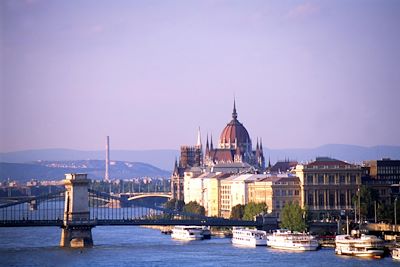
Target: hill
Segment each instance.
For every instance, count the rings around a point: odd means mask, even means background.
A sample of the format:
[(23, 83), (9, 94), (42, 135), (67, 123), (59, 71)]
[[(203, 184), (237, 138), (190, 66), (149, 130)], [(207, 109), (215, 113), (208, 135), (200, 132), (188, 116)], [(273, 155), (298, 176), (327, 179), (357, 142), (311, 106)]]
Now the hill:
[[(28, 150), (4, 153), (0, 153), (0, 162), (25, 163), (35, 161), (58, 161), (85, 160), (105, 160), (105, 151), (86, 151), (67, 149), (38, 149), (36, 150)], [(112, 150), (110, 153), (111, 160), (135, 162), (144, 162), (165, 170), (172, 170), (175, 158), (179, 155), (177, 150)]]
[[(267, 162), (270, 157), (272, 164), (279, 160), (292, 159), (300, 162), (311, 160), (318, 156), (328, 156), (347, 161), (359, 163), (365, 160), (378, 159), (385, 158), (400, 159), (400, 146), (379, 146), (367, 147), (352, 145), (331, 144), (313, 148), (291, 149), (269, 149), (264, 146), (264, 154)], [(0, 153), (0, 162), (21, 163), (25, 163), (35, 161), (58, 161), (95, 160), (104, 161), (105, 155), (105, 151), (85, 151), (66, 149), (40, 149), (38, 150), (30, 150), (14, 152)], [(172, 171), (174, 161), (179, 155), (179, 150), (111, 150), (111, 159), (126, 162), (145, 162), (164, 170)]]
[[(65, 173), (87, 173), (89, 178), (96, 179), (103, 179), (105, 170), (104, 161), (102, 160), (80, 160), (76, 161), (40, 161), (29, 163), (0, 163), (0, 180), (5, 180), (8, 178), (23, 182), (33, 179), (42, 180), (56, 180), (63, 179)], [(141, 177), (170, 177), (170, 172), (160, 169), (149, 164), (137, 162), (112, 161), (110, 165), (110, 178), (116, 178), (127, 179)]]

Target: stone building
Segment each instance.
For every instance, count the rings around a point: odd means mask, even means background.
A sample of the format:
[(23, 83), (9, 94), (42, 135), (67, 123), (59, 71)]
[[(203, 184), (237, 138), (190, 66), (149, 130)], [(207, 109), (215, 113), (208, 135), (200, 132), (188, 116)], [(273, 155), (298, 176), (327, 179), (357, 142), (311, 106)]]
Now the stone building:
[(300, 186), (300, 181), (298, 177), (289, 174), (285, 174), (281, 175), (277, 175), (267, 176), (265, 178), (255, 182), (248, 185), (248, 201), (258, 203), (266, 203), (268, 209), (268, 213), (280, 219), (281, 212), (283, 208), (286, 204), (290, 202), (295, 203), (300, 205), (301, 201)]
[(194, 146), (181, 146), (180, 155), (179, 160), (176, 160), (173, 172), (171, 176), (171, 190), (174, 199), (185, 200), (184, 191), (184, 173), (194, 171), (232, 173), (236, 173), (253, 172), (251, 173), (263, 172), (265, 168), (265, 161), (263, 152), (262, 141), (257, 139), (255, 151), (253, 150), (252, 141), (247, 130), (237, 118), (238, 116), (236, 109), (236, 105), (234, 100), (232, 119), (224, 128), (221, 133), (218, 147), (214, 148), (212, 137), (206, 141), (205, 151), (203, 156), (203, 147), (201, 142), (200, 129), (198, 133), (197, 144)]
[(301, 193), (301, 203), (303, 207), (307, 206), (311, 214), (316, 218), (320, 219), (339, 215), (341, 210), (354, 211), (354, 207), (352, 199), (356, 194), (361, 184), (361, 177), (363, 173), (361, 166), (351, 164), (338, 160), (326, 157), (318, 157), (316, 160), (307, 164), (299, 164), (294, 171), (296, 175), (300, 179)]

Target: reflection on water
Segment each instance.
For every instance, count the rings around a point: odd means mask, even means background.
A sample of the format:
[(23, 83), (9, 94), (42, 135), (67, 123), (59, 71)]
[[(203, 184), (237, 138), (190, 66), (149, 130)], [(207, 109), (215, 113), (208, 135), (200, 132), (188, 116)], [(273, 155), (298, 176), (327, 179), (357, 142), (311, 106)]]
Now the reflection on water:
[(373, 266), (397, 266), (396, 262), (389, 257), (378, 260), (361, 259), (341, 256), (336, 256), (333, 249), (323, 249), (318, 251), (298, 253), (262, 247), (248, 248), (233, 246), (229, 238), (213, 238), (209, 240), (186, 242), (173, 241), (169, 235), (160, 234), (159, 231), (142, 227), (126, 226), (117, 227), (97, 227), (93, 229), (94, 247), (87, 249), (68, 249), (58, 247), (61, 231), (56, 227), (4, 228), (0, 228), (0, 266), (134, 266), (259, 266), (360, 266), (364, 267)]

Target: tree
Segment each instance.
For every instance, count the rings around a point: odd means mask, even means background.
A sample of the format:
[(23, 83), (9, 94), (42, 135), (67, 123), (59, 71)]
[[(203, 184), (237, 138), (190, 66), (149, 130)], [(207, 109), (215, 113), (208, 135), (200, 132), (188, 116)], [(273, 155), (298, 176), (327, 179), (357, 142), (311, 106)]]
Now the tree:
[(185, 204), (184, 201), (175, 199), (172, 199), (168, 201), (164, 204), (164, 207), (167, 209), (173, 210), (182, 211)]
[(205, 215), (205, 208), (199, 204), (195, 201), (191, 201), (183, 207), (183, 211), (189, 213), (197, 214), (201, 215)]
[(244, 214), (245, 205), (237, 204), (239, 205), (237, 205), (233, 207), (232, 208), (231, 212), (230, 219), (239, 219), (239, 220), (243, 218)]
[(254, 220), (254, 216), (258, 215), (262, 213), (267, 213), (268, 208), (266, 204), (267, 203), (261, 203), (249, 202), (249, 203), (245, 205), (243, 217), (242, 216), (243, 220)]
[[(357, 209), (360, 207), (361, 213), (361, 217), (366, 219), (370, 219), (374, 218), (374, 208), (375, 202), (376, 200), (378, 204), (379, 196), (378, 191), (367, 186), (361, 186), (359, 191), (352, 199), (354, 204), (356, 205)], [(360, 194), (360, 205), (359, 202), (359, 198), (358, 194)], [(357, 216), (358, 216), (359, 211), (357, 211)]]
[(282, 228), (286, 228), (292, 231), (297, 231), (301, 232), (306, 230), (305, 215), (305, 210), (301, 209), (301, 207), (296, 203), (288, 202), (283, 208), (281, 214), (281, 226)]

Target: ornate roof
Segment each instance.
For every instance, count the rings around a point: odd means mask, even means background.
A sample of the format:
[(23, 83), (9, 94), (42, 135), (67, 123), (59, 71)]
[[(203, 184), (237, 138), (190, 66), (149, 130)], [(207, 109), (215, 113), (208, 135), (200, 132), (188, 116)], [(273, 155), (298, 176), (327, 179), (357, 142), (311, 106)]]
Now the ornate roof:
[(247, 130), (246, 129), (237, 119), (237, 114), (236, 110), (235, 101), (234, 102), (234, 106), (232, 115), (232, 119), (226, 126), (223, 130), (220, 136), (220, 144), (231, 143), (231, 144), (236, 142), (237, 140), (237, 145), (240, 146), (243, 144), (250, 143), (250, 137)]

